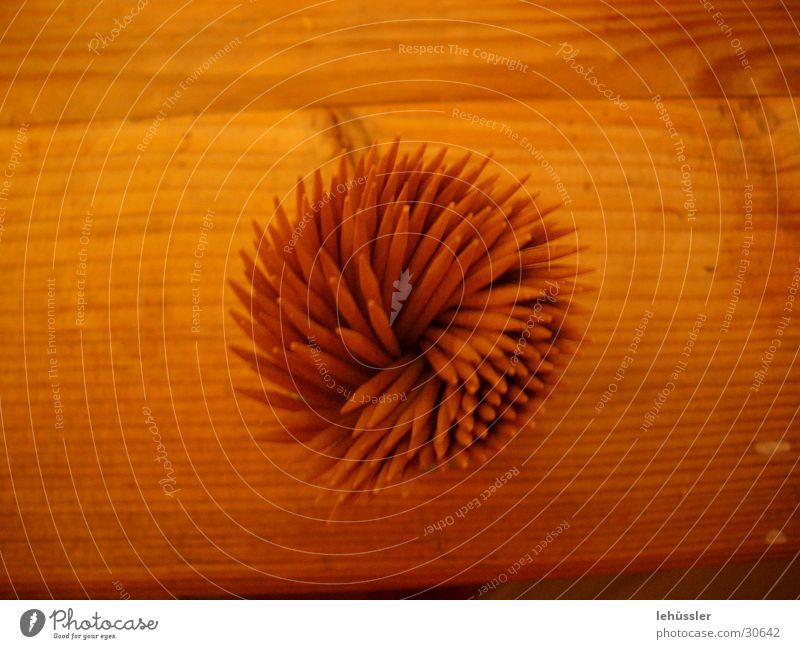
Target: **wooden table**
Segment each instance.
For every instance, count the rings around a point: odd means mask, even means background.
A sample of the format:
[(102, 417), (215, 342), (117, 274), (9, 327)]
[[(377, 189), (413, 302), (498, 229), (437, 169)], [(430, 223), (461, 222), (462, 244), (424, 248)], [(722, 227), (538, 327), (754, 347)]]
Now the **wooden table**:
[[(1, 368), (0, 591), (4, 597), (235, 596), (402, 589), (497, 583), (515, 579), (625, 572), (793, 557), (800, 551), (798, 448), (800, 303), (792, 301), (800, 282), (800, 122), (794, 94), (800, 89), (798, 10), (791, 3), (722, 1), (534, 3), (514, 0), (480, 3), (322, 1), (302, 7), (290, 2), (84, 3), (11, 0), (0, 5), (0, 167)], [(499, 174), (532, 174), (529, 186), (563, 203), (563, 218), (575, 221), (594, 291), (584, 296), (586, 336), (537, 426), (477, 471), (438, 473), (331, 513), (331, 501), (293, 478), (287, 452), (253, 441), (266, 414), (233, 392), (254, 378), (227, 346), (242, 339), (227, 311), (233, 304), (227, 279), (244, 275), (238, 251), (250, 245), (252, 218), (265, 222), (274, 195), (286, 196), (296, 179), (340, 152), (398, 136), (494, 153)], [(508, 470), (519, 474), (467, 512), (464, 508)]]

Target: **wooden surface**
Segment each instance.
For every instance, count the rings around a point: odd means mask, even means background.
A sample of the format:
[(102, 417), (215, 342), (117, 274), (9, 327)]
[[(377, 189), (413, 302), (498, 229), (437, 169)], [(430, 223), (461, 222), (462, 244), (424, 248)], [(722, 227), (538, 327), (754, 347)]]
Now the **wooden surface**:
[[(303, 8), (290, 3), (148, 3), (106, 47), (88, 47), (131, 13), (133, 2), (73, 2), (4, 2), (0, 8), (0, 168), (0, 327), (4, 343), (0, 376), (0, 594), (7, 596), (220, 596), (449, 586), (518, 579), (636, 571), (795, 557), (800, 548), (798, 448), (800, 304), (785, 304), (800, 279), (800, 122), (793, 94), (800, 84), (796, 3), (718, 1), (710, 12), (699, 2), (535, 3), (324, 2)], [(225, 279), (244, 273), (237, 251), (249, 245), (251, 218), (267, 219), (273, 195), (284, 196), (295, 181), (340, 151), (399, 136), (495, 153), (496, 172), (509, 177), (531, 172), (530, 187), (558, 200), (556, 174), (565, 187), (563, 217), (575, 221), (595, 291), (584, 296), (586, 337), (535, 432), (522, 436), (478, 472), (435, 474), (336, 512), (315, 486), (298, 483), (284, 452), (252, 441), (265, 414), (232, 391), (254, 378), (227, 348), (242, 338), (227, 313), (233, 299)], [(510, 468), (520, 473), (464, 517), (456, 515)], [(479, 52), (519, 59), (525, 70), (492, 65)], [(444, 45), (444, 53), (402, 53), (400, 45)], [(591, 77), (624, 100), (625, 109), (602, 96)], [(749, 185), (752, 192), (752, 232), (745, 229)], [(769, 367), (758, 391), (751, 389), (766, 358)], [(648, 321), (634, 353), (629, 351), (643, 317)], [(202, 253), (199, 282), (191, 283), (196, 254)], [(614, 394), (602, 409), (595, 408), (611, 384)], [(465, 112), (488, 120), (481, 125), (462, 118)]]

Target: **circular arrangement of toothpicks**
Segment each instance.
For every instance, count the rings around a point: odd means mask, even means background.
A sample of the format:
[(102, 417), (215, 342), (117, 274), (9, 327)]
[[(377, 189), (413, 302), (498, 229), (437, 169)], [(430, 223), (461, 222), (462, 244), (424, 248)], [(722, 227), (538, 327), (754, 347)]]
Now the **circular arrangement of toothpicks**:
[(306, 445), (309, 474), (342, 491), (376, 491), (423, 472), (452, 463), (462, 468), (485, 461), (519, 433), (533, 429), (534, 417), (550, 387), (569, 332), (564, 323), (571, 296), (579, 289), (573, 259), (577, 247), (565, 242), (574, 229), (559, 222), (556, 204), (543, 209), (519, 180), (499, 187), (496, 177), (483, 177), (491, 156), (448, 156), (446, 147), (427, 157), (425, 143), (406, 152), (397, 139), (382, 149), (374, 144), (349, 163), (344, 154), (327, 187), (318, 168), (310, 185), (298, 181), (295, 206), (287, 211), (276, 199), (275, 212), (265, 229), (255, 222), (255, 252), (242, 251), (248, 285), (232, 284), (247, 314), (232, 313), (254, 342), (251, 348), (233, 347), (257, 372), (260, 382), (239, 389), (268, 406), (274, 416), (262, 426), (264, 440)]

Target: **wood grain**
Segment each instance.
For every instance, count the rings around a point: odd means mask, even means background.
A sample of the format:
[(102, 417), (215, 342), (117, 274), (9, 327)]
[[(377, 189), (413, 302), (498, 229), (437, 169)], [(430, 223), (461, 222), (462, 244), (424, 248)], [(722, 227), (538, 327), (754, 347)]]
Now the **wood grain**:
[[(0, 595), (117, 598), (120, 583), (132, 597), (257, 595), (430, 587), (513, 579), (627, 572), (795, 556), (800, 550), (797, 391), (800, 306), (786, 304), (800, 276), (800, 178), (796, 24), (781, 3), (714, 3), (745, 47), (752, 70), (743, 70), (726, 35), (700, 2), (580, 4), (561, 9), (521, 2), (377, 5), (352, 1), (321, 4), (301, 11), (274, 3), (149, 5), (97, 56), (86, 42), (131, 10), (126, 3), (68, 4), (55, 12), (46, 2), (3, 6), (0, 76), (7, 86), (0, 124), (0, 165), (6, 170), (0, 203), (0, 320), (5, 341), (0, 386), (3, 443), (0, 464)], [(267, 220), (274, 196), (285, 197), (296, 181), (340, 152), (400, 136), (409, 143), (427, 140), (494, 155), (493, 171), (509, 178), (532, 174), (527, 186), (564, 203), (562, 217), (577, 224), (582, 265), (594, 268), (576, 320), (588, 333), (535, 431), (520, 437), (478, 472), (431, 474), (407, 487), (335, 511), (317, 487), (298, 483), (289, 453), (253, 440), (266, 413), (234, 393), (234, 386), (253, 384), (254, 376), (228, 349), (242, 339), (227, 311), (235, 304), (226, 280), (244, 275), (238, 251), (250, 247), (251, 219)], [(399, 44), (457, 44), (518, 58), (531, 67), (528, 73), (512, 72), (470, 56), (399, 54)], [(577, 59), (624, 98), (626, 110), (605, 99), (554, 52), (565, 41), (581, 51)], [(509, 469), (520, 473), (464, 517), (456, 515)], [(236, 37), (240, 42), (175, 97), (187, 75)], [(159, 463), (153, 420), (172, 468)], [(754, 381), (777, 339), (762, 386)], [(615, 391), (603, 408), (596, 408), (611, 384)], [(752, 230), (746, 230), (747, 201), (752, 201)], [(191, 282), (195, 261), (201, 261), (200, 282)], [(695, 344), (681, 357), (699, 322)]]
[[(594, 98), (597, 90), (567, 67), (561, 43), (579, 50), (574, 63), (590, 68), (626, 100), (655, 95), (689, 97), (784, 95), (798, 91), (797, 24), (783, 3), (717, 1), (711, 13), (695, 0), (664, 3), (537, 3), (514, 0), (473, 4), (458, 0), (428, 4), (412, 0), (387, 3), (328, 1), (298, 5), (269, 2), (194, 2), (177, 5), (151, 2), (110, 43), (89, 49), (93, 38), (111, 39), (116, 20), (124, 22), (136, 3), (105, 2), (90, 8), (72, 2), (62, 12), (43, 2), (26, 3), (22, 11), (11, 2), (0, 8), (8, 24), (0, 75), (12, 90), (3, 102), (5, 122), (151, 117), (186, 76), (236, 38), (235, 54), (219, 60), (179, 103), (176, 110), (183, 114), (320, 106), (351, 106), (382, 101), (412, 104), (420, 100), (462, 98)], [(490, 62), (482, 53), (520, 60), (528, 70), (515, 72)], [(442, 53), (419, 56), (400, 49), (420, 45), (442, 46)], [(747, 71), (730, 40), (745, 52)]]

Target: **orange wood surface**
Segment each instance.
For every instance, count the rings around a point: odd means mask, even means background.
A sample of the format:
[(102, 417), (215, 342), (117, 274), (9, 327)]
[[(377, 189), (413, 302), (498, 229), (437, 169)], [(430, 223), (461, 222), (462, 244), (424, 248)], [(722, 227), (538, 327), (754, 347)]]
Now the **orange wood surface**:
[[(792, 301), (800, 282), (800, 153), (798, 11), (792, 3), (690, 2), (643, 3), (421, 2), (203, 2), (149, 3), (110, 41), (115, 22), (129, 16), (135, 2), (4, 2), (0, 8), (0, 325), (4, 342), (0, 371), (0, 594), (6, 596), (132, 597), (257, 595), (426, 588), (497, 580), (612, 573), (792, 557), (800, 551), (799, 395), (800, 304)], [(494, 155), (493, 171), (507, 180), (531, 173), (527, 186), (563, 203), (563, 218), (575, 222), (592, 291), (580, 297), (586, 335), (534, 430), (521, 436), (483, 467), (435, 474), (335, 510), (321, 488), (300, 483), (288, 452), (253, 440), (267, 413), (233, 391), (256, 380), (228, 346), (245, 340), (228, 313), (235, 300), (226, 280), (244, 276), (238, 251), (251, 245), (251, 219), (267, 220), (274, 196), (286, 197), (297, 180), (339, 153), (399, 136), (411, 144), (426, 140)], [(518, 474), (485, 499), (480, 495), (508, 470)], [(605, 98), (577, 67), (620, 98), (624, 106)], [(489, 54), (519, 62), (516, 70), (489, 62)], [(408, 54), (407, 46), (443, 46), (426, 54)], [(159, 461), (154, 421), (169, 463)]]

